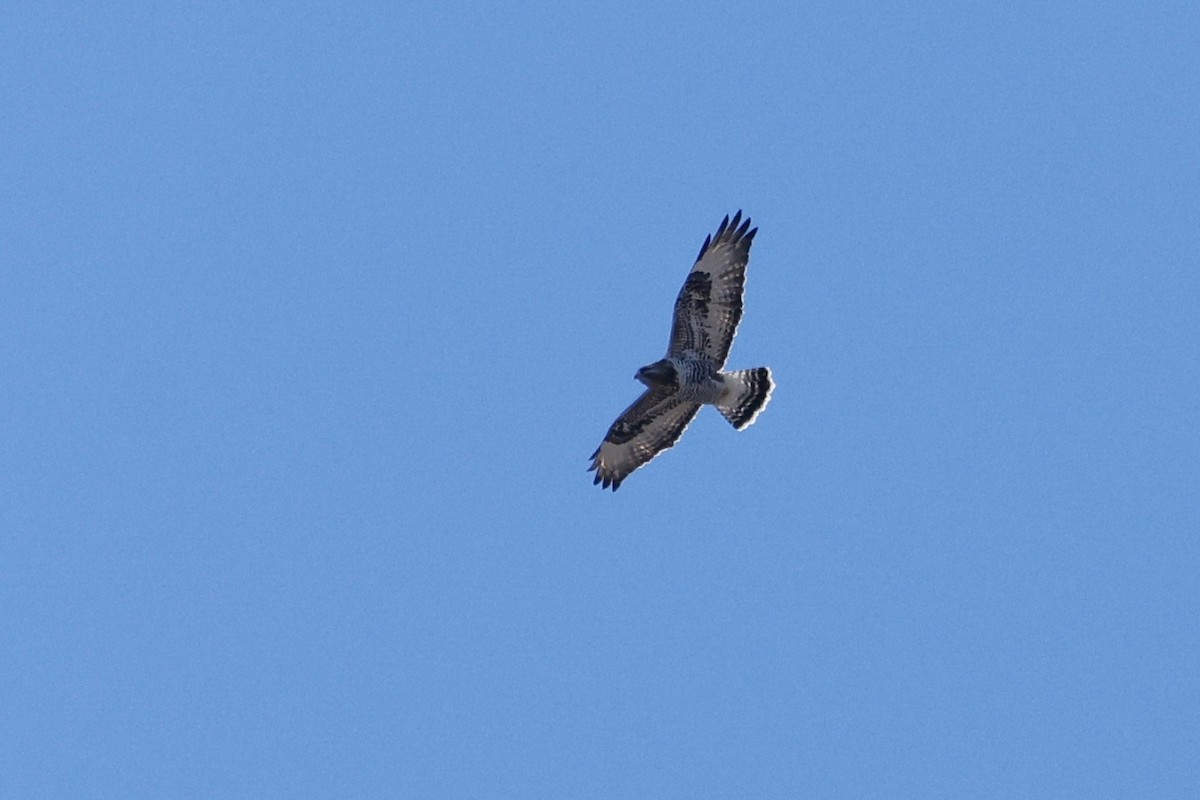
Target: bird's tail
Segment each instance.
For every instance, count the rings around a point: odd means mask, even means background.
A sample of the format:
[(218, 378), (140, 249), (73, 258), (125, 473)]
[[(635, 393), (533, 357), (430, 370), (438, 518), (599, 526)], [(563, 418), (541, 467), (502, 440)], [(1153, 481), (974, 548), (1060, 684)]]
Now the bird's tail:
[(769, 368), (760, 367), (751, 369), (723, 373), (723, 378), (726, 388), (716, 405), (717, 409), (738, 431), (750, 425), (765, 407), (769, 401), (774, 385)]

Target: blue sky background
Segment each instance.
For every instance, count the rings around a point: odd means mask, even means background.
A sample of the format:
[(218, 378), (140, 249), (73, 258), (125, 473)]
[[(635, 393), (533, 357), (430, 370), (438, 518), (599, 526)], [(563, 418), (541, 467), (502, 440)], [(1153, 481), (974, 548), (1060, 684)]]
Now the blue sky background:
[[(760, 798), (1194, 798), (1200, 790), (1200, 15), (1197, 4), (738, 5), (689, 3), (581, 6), (461, 3), (318, 5), (7, 4), (0, 13), (0, 418), (4, 423), (0, 523), (0, 792), (3, 797)], [(664, 351), (674, 297), (704, 236), (739, 207), (759, 225), (733, 367), (772, 365), (779, 387), (758, 424), (740, 435), (706, 409), (675, 448), (609, 494), (592, 487), (586, 458), (639, 388), (631, 374)]]

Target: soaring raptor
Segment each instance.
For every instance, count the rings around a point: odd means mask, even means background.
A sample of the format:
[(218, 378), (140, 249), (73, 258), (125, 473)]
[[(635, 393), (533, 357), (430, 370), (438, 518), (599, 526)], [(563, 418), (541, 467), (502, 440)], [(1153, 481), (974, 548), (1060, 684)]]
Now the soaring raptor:
[(766, 405), (774, 387), (770, 370), (765, 367), (727, 372), (722, 372), (742, 314), (745, 274), (751, 245), (757, 230), (748, 217), (742, 222), (740, 209), (731, 219), (726, 215), (715, 234), (707, 237), (675, 303), (672, 327), (666, 357), (639, 369), (634, 377), (648, 388), (612, 425), (600, 446), (591, 457), (595, 483), (616, 490), (628, 475), (674, 444), (703, 404), (712, 404), (738, 431), (750, 425)]

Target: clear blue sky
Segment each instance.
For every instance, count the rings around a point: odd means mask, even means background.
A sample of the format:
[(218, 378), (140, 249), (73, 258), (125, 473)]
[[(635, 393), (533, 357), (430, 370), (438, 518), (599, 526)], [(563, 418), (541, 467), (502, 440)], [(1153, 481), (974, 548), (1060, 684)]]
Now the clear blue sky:
[[(0, 14), (0, 466), (0, 796), (7, 798), (1179, 798), (1200, 796), (1200, 18), (1197, 4), (745, 5), (690, 3), (603, 6), (446, 3), (173, 5), (8, 3)], [(593, 488), (586, 458), (639, 389), (632, 372), (664, 352), (673, 299), (706, 233), (740, 207), (759, 225), (733, 367), (772, 366), (778, 383), (771, 407), (743, 434), (706, 408), (676, 448), (630, 478), (616, 495)]]

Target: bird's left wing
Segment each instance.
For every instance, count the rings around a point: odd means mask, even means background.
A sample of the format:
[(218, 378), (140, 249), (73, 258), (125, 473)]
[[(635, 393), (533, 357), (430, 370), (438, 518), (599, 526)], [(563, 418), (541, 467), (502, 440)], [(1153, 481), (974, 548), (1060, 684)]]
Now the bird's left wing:
[(629, 474), (675, 443), (699, 410), (700, 405), (694, 402), (680, 400), (675, 392), (649, 388), (627, 409), (623, 412), (609, 430), (603, 442), (591, 457), (593, 462), (589, 469), (596, 472), (594, 483), (615, 491)]
[(707, 238), (676, 300), (668, 356), (713, 359), (718, 370), (724, 366), (742, 315), (745, 275), (750, 250), (757, 228), (752, 229), (749, 217), (742, 222), (740, 209), (731, 219), (727, 215), (715, 234)]

